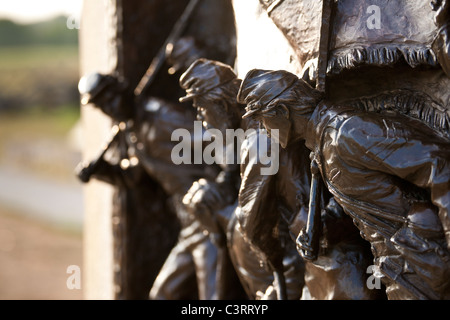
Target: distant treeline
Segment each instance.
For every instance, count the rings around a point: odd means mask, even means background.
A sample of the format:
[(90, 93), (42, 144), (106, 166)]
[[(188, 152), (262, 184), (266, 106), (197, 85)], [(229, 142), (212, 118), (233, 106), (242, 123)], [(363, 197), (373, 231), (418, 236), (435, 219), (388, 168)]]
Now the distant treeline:
[(30, 24), (18, 24), (10, 20), (0, 19), (0, 47), (22, 46), (35, 45), (76, 45), (78, 42), (78, 33), (76, 29), (67, 29), (67, 17), (61, 16), (51, 20)]

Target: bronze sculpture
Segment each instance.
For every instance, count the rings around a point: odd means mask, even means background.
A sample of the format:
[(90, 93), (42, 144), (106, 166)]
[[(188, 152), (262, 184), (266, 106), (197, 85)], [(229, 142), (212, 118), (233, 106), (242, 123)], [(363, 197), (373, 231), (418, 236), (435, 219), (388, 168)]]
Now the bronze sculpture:
[[(286, 71), (253, 70), (241, 82), (233, 70), (235, 50), (229, 26), (222, 28), (219, 21), (231, 22), (231, 16), (219, 18), (222, 8), (231, 5), (227, 0), (217, 7), (206, 1), (192, 0), (135, 91), (134, 104), (122, 102), (131, 89), (111, 75), (93, 75), (86, 102), (92, 102), (113, 118), (116, 124), (110, 143), (97, 160), (81, 170), (80, 177), (86, 183), (92, 175), (111, 183), (133, 185), (133, 193), (145, 195), (152, 183), (162, 187), (165, 196), (173, 196), (172, 207), (161, 210), (178, 214), (182, 224), (180, 240), (162, 270), (150, 294), (152, 299), (180, 299), (196, 297), (207, 299), (243, 299), (240, 285), (235, 282), (236, 272), (248, 299), (450, 299), (449, 158), (450, 129), (449, 96), (449, 5), (447, 0), (419, 1), (343, 1), (259, 0), (261, 7), (288, 40), (303, 71), (295, 74)], [(181, 165), (169, 158), (175, 144), (170, 133), (182, 128), (192, 133), (195, 119), (202, 121), (205, 130), (214, 129), (225, 137), (227, 129), (255, 129), (254, 134), (242, 143), (240, 165), (235, 152), (234, 163)], [(260, 140), (271, 146), (280, 143), (278, 171), (271, 175), (260, 174), (266, 164), (260, 164), (250, 151)], [(180, 79), (180, 86), (187, 94), (178, 101), (182, 91), (154, 79), (164, 65), (173, 79)], [(383, 282), (382, 290), (371, 290), (366, 283), (367, 270), (372, 270)], [(207, 274), (196, 286), (194, 264)], [(107, 159), (113, 148), (120, 161)], [(263, 127), (271, 134), (277, 128), (279, 134), (268, 137)], [(205, 25), (214, 29), (213, 36)], [(202, 257), (193, 263), (195, 255)]]
[[(256, 125), (254, 121), (242, 120), (244, 108), (236, 103), (236, 97), (241, 81), (236, 75), (231, 67), (220, 62), (204, 59), (199, 59), (193, 63), (180, 79), (180, 84), (187, 94), (179, 100), (186, 101), (193, 100), (193, 105), (197, 110), (197, 117), (207, 129), (216, 128), (224, 137), (227, 130), (240, 128), (245, 130)], [(228, 204), (233, 204), (233, 209), (227, 217), (218, 217), (214, 219), (221, 222), (220, 228), (212, 226), (211, 232), (221, 232), (228, 249), (231, 259), (249, 298), (271, 298), (273, 294), (264, 295), (274, 280), (271, 270), (261, 267), (260, 258), (254, 250), (257, 250), (241, 232), (241, 227), (236, 215), (243, 209), (242, 197), (238, 195), (239, 189), (243, 189), (241, 185), (241, 180), (251, 177), (242, 177), (241, 172), (254, 170), (256, 172), (259, 166), (254, 159), (239, 166), (238, 157), (242, 150), (236, 150), (233, 161), (223, 166), (223, 177), (220, 183), (213, 186), (217, 193), (226, 193), (230, 191), (230, 181), (235, 186), (234, 197)], [(194, 202), (193, 214), (213, 216), (220, 214), (221, 202), (216, 200), (213, 204), (209, 201), (206, 192), (193, 202), (194, 195), (199, 189), (194, 186), (184, 199), (187, 204)], [(288, 281), (288, 296), (292, 299), (298, 298), (302, 288), (302, 277), (298, 277), (297, 273), (302, 271), (300, 266), (296, 265), (295, 258), (287, 259), (286, 265)], [(200, 205), (209, 207), (209, 210), (197, 210)], [(199, 217), (200, 222), (206, 218)], [(207, 222), (205, 226), (212, 225)]]
[[(115, 183), (114, 175), (117, 171), (121, 175), (123, 171), (135, 173), (137, 180), (143, 172), (156, 181), (170, 198), (169, 208), (176, 212), (179, 222), (173, 221), (174, 225), (181, 224), (181, 229), (177, 244), (173, 248), (154, 283), (150, 293), (150, 299), (211, 299), (237, 297), (232, 290), (223, 291), (216, 289), (217, 249), (200, 224), (194, 217), (186, 212), (181, 200), (194, 181), (203, 178), (214, 180), (219, 170), (215, 165), (209, 166), (193, 164), (180, 166), (172, 163), (171, 152), (176, 143), (170, 137), (174, 130), (182, 128), (192, 131), (195, 117), (194, 112), (171, 100), (177, 100), (178, 85), (166, 89), (155, 95), (151, 88), (162, 66), (169, 65), (169, 72), (175, 79), (200, 53), (219, 59), (233, 59), (233, 51), (229, 46), (232, 36), (233, 25), (222, 23), (222, 19), (228, 19), (230, 10), (228, 1), (209, 2), (193, 0), (188, 5), (163, 46), (162, 55), (157, 55), (149, 68), (150, 75), (146, 74), (134, 92), (135, 96), (132, 103), (127, 98), (130, 93), (130, 88), (113, 75), (92, 74), (84, 77), (80, 82), (80, 90), (83, 104), (91, 103), (113, 119), (118, 124), (117, 137), (111, 139), (124, 141), (126, 148), (126, 159), (117, 166), (105, 161), (106, 150), (100, 154), (99, 158), (88, 164), (82, 164), (79, 169), (79, 177), (86, 183), (92, 175), (111, 183)], [(206, 30), (202, 27), (202, 23), (208, 23), (210, 28)], [(212, 10), (218, 13), (211, 17)], [(169, 91), (169, 98), (164, 97)]]
[[(245, 258), (244, 253), (250, 244), (263, 255), (262, 261), (267, 263), (267, 259), (275, 259), (269, 254), (275, 250), (270, 242), (284, 241), (283, 251), (278, 248), (284, 262), (289, 299), (298, 299), (302, 294), (304, 277), (308, 279), (306, 285), (307, 295), (317, 299), (372, 299), (377, 297), (377, 293), (368, 291), (365, 284), (365, 272), (370, 260), (367, 248), (362, 244), (357, 231), (351, 224), (351, 220), (342, 216), (342, 209), (324, 192), (322, 203), (327, 203), (323, 213), (325, 225), (329, 227), (322, 238), (322, 259), (320, 264), (306, 263), (306, 276), (303, 270), (303, 263), (293, 247), (290, 234), (296, 235), (305, 223), (305, 215), (309, 194), (309, 153), (303, 143), (294, 143), (286, 151), (280, 150), (280, 170), (273, 176), (265, 176), (256, 170), (257, 166), (255, 159), (244, 159), (241, 166), (241, 179), (245, 182), (240, 186), (239, 205), (236, 211), (237, 224), (245, 223), (228, 235), (231, 255), (238, 272), (247, 265), (252, 266), (240, 275), (246, 287), (252, 287), (253, 275), (258, 274), (262, 277), (262, 270), (255, 264), (248, 264), (254, 258), (247, 250)], [(194, 100), (194, 105), (198, 110), (198, 115), (207, 127), (219, 127), (221, 132), (225, 133), (225, 128), (240, 128), (258, 127), (257, 123), (251, 118), (239, 121), (244, 112), (243, 106), (236, 103), (235, 98), (240, 80), (236, 79), (230, 67), (216, 61), (198, 59), (180, 79), (181, 86), (187, 90), (189, 98)], [(268, 228), (278, 228), (277, 239), (259, 239)], [(236, 245), (233, 240), (242, 236), (240, 230), (244, 231), (245, 239), (251, 240), (243, 248)], [(248, 203), (247, 197), (250, 189), (253, 204)], [(273, 192), (273, 196), (265, 196), (265, 189)], [(359, 286), (360, 291), (354, 289)]]
[[(280, 142), (283, 146), (290, 140), (304, 139), (307, 147), (312, 151), (326, 186), (347, 214), (351, 216), (365, 239), (371, 243), (376, 265), (380, 268), (389, 299), (448, 299), (449, 289), (448, 274), (449, 270), (449, 200), (450, 172), (448, 151), (449, 141), (435, 130), (417, 120), (395, 112), (372, 113), (356, 109), (349, 103), (334, 104), (321, 98), (321, 94), (291, 73), (280, 71), (253, 70), (244, 78), (237, 100), (248, 105), (246, 116), (258, 116), (268, 130), (279, 129), (283, 131), (280, 135)], [(300, 236), (297, 240), (299, 248), (303, 248), (304, 239)]]
[[(115, 170), (134, 173), (133, 178), (139, 177), (137, 170), (143, 170), (164, 187), (165, 192), (171, 196), (174, 208), (182, 227), (178, 244), (172, 251), (166, 269), (177, 265), (177, 270), (163, 274), (171, 278), (163, 280), (180, 284), (180, 288), (173, 288), (165, 289), (170, 285), (164, 283), (161, 276), (155, 280), (154, 288), (159, 287), (160, 291), (152, 292), (152, 298), (191, 298), (196, 296), (192, 290), (192, 285), (186, 285), (186, 281), (195, 281), (195, 271), (191, 251), (200, 250), (207, 251), (210, 261), (214, 260), (216, 251), (214, 246), (204, 234), (200, 224), (193, 219), (186, 213), (181, 205), (181, 198), (190, 187), (192, 183), (202, 177), (213, 179), (217, 173), (216, 169), (205, 170), (204, 166), (196, 165), (177, 166), (172, 163), (170, 156), (173, 145), (169, 144), (172, 131), (183, 126), (192, 126), (194, 118), (193, 112), (190, 119), (183, 107), (152, 97), (146, 102), (146, 107), (137, 109), (140, 111), (137, 116), (142, 121), (136, 126), (132, 121), (122, 122), (122, 128), (121, 132), (128, 145), (128, 152), (129, 166), (124, 166), (122, 161), (119, 165), (113, 166), (102, 158), (91, 163), (80, 171), (80, 176), (85, 177), (89, 174), (109, 178), (114, 177), (110, 172)], [(126, 120), (128, 116), (122, 111), (124, 106), (120, 104), (120, 91), (112, 84), (117, 82), (110, 77), (96, 74), (88, 76), (87, 82), (92, 77), (108, 79), (108, 85), (101, 88), (101, 92), (87, 99), (85, 103), (92, 102), (117, 121)], [(200, 269), (204, 270), (204, 276), (213, 278), (199, 279), (199, 284), (203, 284), (206, 288), (199, 288), (202, 298), (213, 298), (216, 291), (212, 287), (215, 282), (215, 272), (214, 263), (207, 269), (208, 264), (204, 264), (204, 258), (195, 262)], [(159, 135), (151, 135), (152, 130), (156, 130)], [(92, 92), (85, 92), (90, 96)], [(173, 265), (173, 258), (177, 263)], [(96, 91), (97, 86), (91, 91)], [(126, 177), (131, 175), (126, 173)], [(208, 287), (212, 291), (207, 291)]]
[[(134, 145), (129, 143), (130, 133), (130, 122), (126, 120), (123, 100), (124, 96), (120, 94), (124, 88), (124, 84), (114, 77), (95, 73), (84, 77), (80, 81), (80, 89), (83, 104), (94, 103), (102, 110), (120, 120), (113, 123), (110, 139), (103, 147), (99, 155), (88, 163), (81, 162), (77, 168), (77, 175), (82, 182), (87, 183), (93, 179), (105, 182), (113, 186), (115, 194), (112, 221), (112, 229), (114, 236), (114, 260), (118, 267), (114, 271), (116, 290), (115, 294), (117, 299), (141, 298), (147, 296), (149, 287), (158, 273), (168, 253), (176, 242), (176, 238), (172, 234), (179, 232), (179, 224), (171, 222), (177, 219), (175, 213), (167, 199), (167, 195), (155, 180), (147, 174), (136, 156)], [(129, 239), (129, 246), (120, 242), (129, 232), (133, 232), (133, 225), (130, 220), (137, 222), (141, 229), (135, 234), (148, 233), (163, 239), (156, 247), (137, 236), (136, 241)], [(141, 265), (149, 265), (144, 275), (140, 270), (135, 270), (132, 263), (127, 262), (127, 259), (141, 250), (150, 250), (150, 254), (142, 258)], [(124, 213), (130, 213), (134, 207), (137, 211), (132, 217), (124, 217)], [(141, 287), (136, 287), (134, 281), (139, 281), (145, 284)], [(154, 201), (153, 196), (158, 197), (161, 201)]]

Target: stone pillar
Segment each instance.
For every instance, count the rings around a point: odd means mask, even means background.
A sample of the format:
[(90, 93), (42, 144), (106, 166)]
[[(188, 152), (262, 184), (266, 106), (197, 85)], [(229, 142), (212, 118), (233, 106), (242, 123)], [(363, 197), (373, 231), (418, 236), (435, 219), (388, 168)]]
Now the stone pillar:
[[(113, 189), (110, 185), (94, 180), (84, 186), (84, 195), (85, 203), (83, 237), (83, 253), (84, 265), (82, 269), (82, 279), (85, 299), (114, 299), (113, 266), (113, 254), (111, 220)], [(116, 1), (91, 0), (84, 3), (79, 33), (80, 37), (80, 76), (91, 72), (98, 71), (104, 73), (110, 73), (116, 70), (118, 64), (117, 57), (117, 47), (115, 43), (116, 25)], [(111, 127), (111, 120), (99, 111), (88, 106), (82, 108), (81, 116), (82, 120), (84, 140), (83, 157), (86, 161), (94, 159), (109, 135)]]
[[(152, 284), (167, 256), (177, 239), (178, 227), (174, 213), (167, 206), (167, 197), (160, 186), (144, 173), (135, 185), (118, 185), (114, 187), (92, 179), (85, 187), (84, 262), (83, 275), (85, 299), (146, 299)], [(97, 72), (119, 76), (129, 84), (125, 98), (126, 103), (130, 108), (139, 107), (135, 105), (132, 92), (161, 46), (186, 5), (187, 1), (168, 2), (159, 0), (151, 0), (143, 2), (139, 0), (92, 0), (84, 2), (80, 32), (81, 76), (91, 72)], [(109, 137), (112, 121), (97, 109), (88, 106), (82, 108), (82, 120), (85, 138), (83, 156), (84, 160), (89, 161), (96, 158), (103, 144)], [(173, 100), (181, 96), (172, 93), (174, 89), (179, 88), (177, 79), (167, 79), (168, 72), (160, 72), (156, 85), (152, 87), (149, 94), (155, 94), (167, 91)]]

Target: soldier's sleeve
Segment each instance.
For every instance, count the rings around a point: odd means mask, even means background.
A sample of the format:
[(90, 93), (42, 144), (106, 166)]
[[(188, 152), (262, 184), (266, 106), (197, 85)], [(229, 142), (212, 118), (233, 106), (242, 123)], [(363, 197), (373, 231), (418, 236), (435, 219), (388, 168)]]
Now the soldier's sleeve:
[(276, 223), (276, 204), (274, 194), (274, 186), (275, 180), (273, 175), (262, 175), (261, 170), (265, 165), (258, 161), (257, 156), (252, 150), (257, 150), (258, 139), (267, 139), (268, 144), (271, 141), (264, 135), (260, 135), (259, 130), (258, 133), (248, 136), (242, 147), (241, 154), (241, 183), (238, 197), (240, 209), (237, 213), (237, 216), (243, 236), (254, 245), (255, 249), (261, 250), (265, 254), (272, 253), (274, 248), (273, 229)]
[(439, 208), (439, 216), (446, 234), (447, 243), (450, 249), (450, 141), (438, 135), (435, 131), (416, 120), (401, 116), (373, 114), (364, 114), (347, 119), (338, 134), (336, 141), (339, 145), (339, 154), (351, 165), (361, 168), (392, 175), (405, 180), (419, 187), (430, 191), (431, 201)]

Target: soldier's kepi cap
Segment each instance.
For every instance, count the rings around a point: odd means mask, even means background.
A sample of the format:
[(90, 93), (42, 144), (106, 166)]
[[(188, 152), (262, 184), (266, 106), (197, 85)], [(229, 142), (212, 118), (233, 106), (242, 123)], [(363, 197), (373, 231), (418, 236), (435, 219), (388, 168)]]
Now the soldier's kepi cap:
[(180, 85), (186, 92), (186, 96), (180, 98), (179, 101), (183, 103), (206, 93), (231, 81), (235, 80), (237, 76), (231, 67), (227, 65), (217, 61), (201, 58), (192, 63), (191, 65), (180, 78)]
[(81, 100), (82, 106), (92, 102), (92, 100), (96, 98), (102, 91), (110, 85), (114, 83), (115, 81), (114, 77), (108, 75), (104, 75), (99, 73), (92, 73), (82, 77), (79, 82), (78, 87), (79, 92), (81, 96)]
[(271, 101), (272, 101), (294, 85), (298, 80), (297, 76), (289, 72), (282, 70), (273, 71), (257, 69), (253, 69), (248, 72), (241, 84), (237, 97), (237, 101), (242, 104), (247, 104), (246, 111), (242, 118), (246, 118), (251, 116), (257, 112), (264, 113), (269, 111), (275, 107), (275, 105), (269, 105)]

